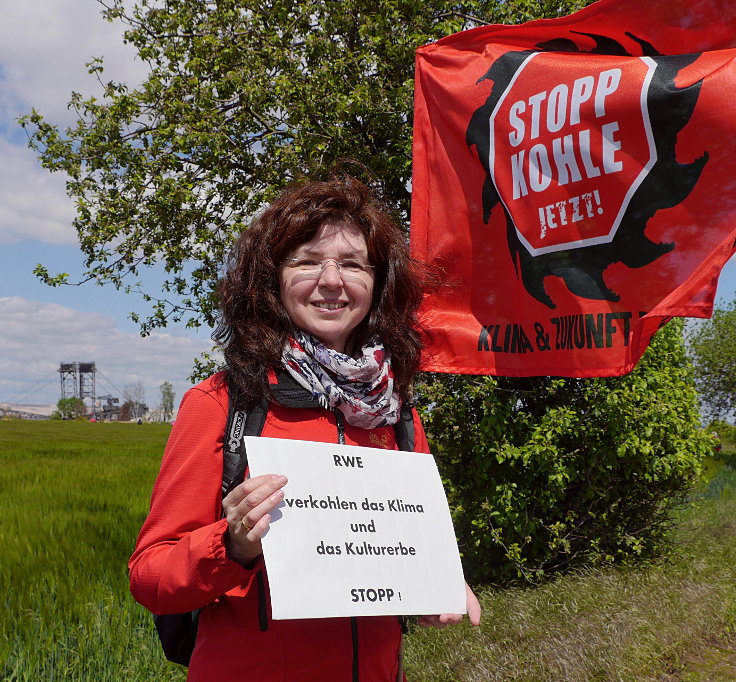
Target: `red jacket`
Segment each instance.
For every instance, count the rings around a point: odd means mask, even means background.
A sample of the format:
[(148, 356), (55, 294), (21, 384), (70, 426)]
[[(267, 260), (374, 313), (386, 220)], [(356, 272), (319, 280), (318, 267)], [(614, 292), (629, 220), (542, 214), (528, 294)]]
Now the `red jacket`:
[[(161, 469), (153, 489), (150, 512), (142, 528), (129, 564), (131, 591), (135, 599), (155, 614), (179, 613), (201, 608), (197, 641), (189, 668), (189, 681), (223, 680), (263, 682), (340, 681), (349, 682), (357, 678), (362, 682), (395, 682), (397, 673), (397, 657), (401, 639), (399, 623), (395, 617), (344, 618), (272, 621), (266, 580), (268, 627), (266, 631), (259, 629), (257, 572), (266, 570), (261, 560), (250, 570), (229, 559), (222, 540), (228, 524), (221, 516), (222, 445), (228, 410), (227, 392), (224, 387), (215, 388), (214, 376), (185, 393), (163, 457)], [(271, 403), (262, 436), (336, 443), (338, 435), (335, 414), (323, 408), (295, 409)], [(397, 450), (392, 426), (366, 430), (345, 424), (345, 443)], [(429, 452), (425, 434), (415, 411), (415, 451)], [(300, 579), (297, 568), (293, 578)]]

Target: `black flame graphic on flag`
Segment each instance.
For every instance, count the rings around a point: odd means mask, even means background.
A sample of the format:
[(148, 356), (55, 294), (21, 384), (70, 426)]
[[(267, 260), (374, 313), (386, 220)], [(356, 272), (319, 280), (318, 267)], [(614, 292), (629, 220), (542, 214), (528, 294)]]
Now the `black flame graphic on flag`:
[[(627, 33), (641, 48), (643, 56), (652, 58), (656, 65), (647, 96), (647, 103), (658, 160), (632, 197), (612, 242), (535, 255), (531, 254), (520, 241), (511, 217), (505, 208), (508, 246), (516, 270), (529, 294), (551, 308), (557, 307), (545, 290), (544, 278), (551, 275), (562, 278), (568, 289), (574, 294), (585, 299), (617, 301), (620, 297), (606, 285), (602, 273), (611, 263), (620, 262), (631, 268), (639, 268), (649, 264), (675, 248), (675, 243), (656, 243), (644, 236), (647, 223), (658, 210), (675, 206), (684, 200), (694, 188), (708, 159), (707, 151), (691, 163), (678, 163), (675, 150), (677, 136), (690, 119), (698, 99), (702, 80), (681, 88), (677, 87), (675, 80), (679, 72), (698, 58), (700, 54), (665, 56), (659, 54), (651, 44)], [(478, 83), (491, 79), (494, 89), (484, 104), (474, 112), (466, 132), (466, 144), (475, 147), (487, 175), (482, 189), (483, 219), (486, 224), (492, 211), (500, 201), (489, 167), (490, 134), (489, 119), (498, 102), (520, 67), (529, 55), (539, 51), (585, 53), (618, 56), (634, 56), (619, 43), (604, 36), (579, 32), (597, 43), (592, 50), (583, 50), (573, 40), (562, 38), (538, 44), (535, 50), (508, 52), (495, 61)]]

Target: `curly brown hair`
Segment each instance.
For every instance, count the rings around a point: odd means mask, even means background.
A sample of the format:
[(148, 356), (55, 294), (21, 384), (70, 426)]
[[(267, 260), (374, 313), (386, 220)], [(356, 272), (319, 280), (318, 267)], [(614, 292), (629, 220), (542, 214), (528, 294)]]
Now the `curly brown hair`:
[(279, 265), (294, 249), (313, 238), (323, 223), (341, 221), (357, 228), (365, 239), (370, 261), (375, 268), (375, 281), (372, 305), (369, 314), (355, 329), (351, 339), (355, 348), (378, 336), (391, 355), (396, 387), (403, 398), (407, 398), (413, 377), (418, 367), (422, 345), (419, 325), (416, 316), (427, 278), (420, 265), (410, 258), (405, 235), (368, 186), (348, 174), (329, 181), (308, 181), (292, 184), (267, 208), (255, 218), (250, 227), (241, 234), (228, 257), (225, 273), (218, 287), (220, 311), (213, 338), (223, 348), (227, 369), (225, 376), (230, 390), (244, 406), (249, 406), (268, 393), (266, 370), (280, 366), (282, 350), (294, 327), (280, 300)]

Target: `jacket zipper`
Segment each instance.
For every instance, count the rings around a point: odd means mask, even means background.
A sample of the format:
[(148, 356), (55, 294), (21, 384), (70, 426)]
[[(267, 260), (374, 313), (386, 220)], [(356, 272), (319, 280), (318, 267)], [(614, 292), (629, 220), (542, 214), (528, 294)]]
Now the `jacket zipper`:
[[(352, 682), (359, 682), (359, 662), (358, 653), (359, 649), (358, 634), (358, 625), (356, 616), (350, 618), (353, 654), (352, 659)], [(338, 434), (338, 444), (345, 445), (345, 427), (343, 414), (333, 408), (335, 416)]]
[(344, 418), (342, 413), (333, 408), (333, 411), (335, 415), (338, 433), (338, 444), (345, 444), (345, 431)]
[(357, 617), (351, 617), (351, 629), (353, 650), (352, 669), (352, 678), (353, 682), (359, 682), (359, 670), (358, 647), (358, 628)]

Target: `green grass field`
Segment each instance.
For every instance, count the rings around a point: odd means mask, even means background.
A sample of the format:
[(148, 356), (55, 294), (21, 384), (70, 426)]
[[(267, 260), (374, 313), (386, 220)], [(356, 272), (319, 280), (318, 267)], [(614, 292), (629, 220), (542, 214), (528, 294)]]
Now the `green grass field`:
[[(0, 421), (0, 540), (2, 544), (0, 583), (5, 607), (0, 614), (0, 680), (116, 680), (184, 680), (185, 670), (163, 659), (148, 612), (134, 603), (127, 590), (126, 562), (147, 509), (148, 500), (168, 431), (168, 426), (61, 422)], [(406, 671), (411, 682), (453, 682), (597, 680), (681, 680), (691, 682), (736, 679), (735, 669), (716, 644), (730, 641), (736, 618), (736, 470), (731, 466), (736, 457), (728, 448), (708, 466), (711, 479), (693, 498), (693, 505), (683, 510), (672, 537), (676, 550), (671, 558), (657, 565), (589, 571), (561, 577), (537, 588), (481, 589), (484, 617), (480, 630), (464, 626), (442, 630), (414, 630), (406, 640)]]
[(170, 427), (165, 425), (143, 425), (40, 421), (0, 421), (0, 545), (2, 549), (0, 591), (4, 596), (4, 608), (0, 613), (0, 680), (176, 680), (185, 678), (180, 669), (162, 660), (149, 615), (131, 599), (127, 587), (127, 561), (147, 509), (151, 489)]

